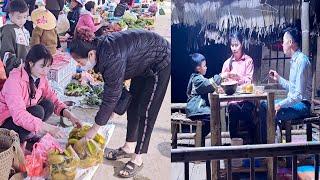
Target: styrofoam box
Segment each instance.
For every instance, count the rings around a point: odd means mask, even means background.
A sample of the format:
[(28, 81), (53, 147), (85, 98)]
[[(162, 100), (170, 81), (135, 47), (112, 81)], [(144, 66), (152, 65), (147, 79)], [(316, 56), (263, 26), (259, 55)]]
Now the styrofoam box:
[(66, 77), (62, 80), (59, 82), (57, 82), (62, 89), (63, 87), (63, 89), (69, 84), (72, 79), (72, 74), (70, 74), (70, 75)]
[(49, 80), (53, 80), (59, 83), (60, 82), (64, 80), (67, 77), (75, 73), (76, 71), (76, 64), (74, 60), (70, 60), (70, 62), (68, 63), (63, 63), (55, 65), (52, 65), (51, 69), (49, 70), (48, 77)]

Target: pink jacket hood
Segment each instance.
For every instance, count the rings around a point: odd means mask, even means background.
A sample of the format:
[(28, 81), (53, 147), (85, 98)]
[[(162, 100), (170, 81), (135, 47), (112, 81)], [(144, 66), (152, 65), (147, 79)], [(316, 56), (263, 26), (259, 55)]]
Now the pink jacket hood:
[(42, 120), (30, 114), (26, 109), (31, 106), (37, 105), (38, 102), (42, 100), (42, 98), (50, 100), (54, 105), (54, 112), (56, 115), (60, 115), (60, 111), (67, 106), (59, 100), (53, 90), (50, 86), (46, 77), (41, 77), (38, 88), (36, 90), (35, 98), (30, 100), (29, 95), (29, 76), (26, 71), (22, 68), (14, 68), (10, 73), (8, 78), (4, 84), (3, 88), (0, 93), (0, 124), (1, 126), (8, 117), (12, 116), (13, 122), (17, 125), (22, 127), (27, 130), (31, 132), (37, 132), (41, 130), (43, 124)]
[(93, 16), (94, 15), (90, 14), (92, 13), (86, 10), (82, 10), (84, 11), (81, 11), (80, 17), (76, 26), (76, 28), (85, 27), (83, 26), (88, 27), (94, 32), (96, 32), (98, 30), (98, 26), (95, 26)]

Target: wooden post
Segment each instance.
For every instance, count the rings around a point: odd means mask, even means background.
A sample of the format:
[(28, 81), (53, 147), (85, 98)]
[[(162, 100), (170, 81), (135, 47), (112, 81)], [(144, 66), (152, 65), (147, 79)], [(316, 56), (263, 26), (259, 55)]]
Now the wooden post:
[[(273, 144), (275, 141), (275, 122), (274, 115), (275, 117), (274, 102), (274, 93), (270, 92), (269, 94), (268, 92), (267, 99), (268, 108), (267, 113), (267, 143), (269, 144)], [(268, 158), (268, 179), (272, 179), (273, 177), (273, 158)]]
[[(316, 80), (320, 77), (318, 76), (317, 75), (317, 67), (319, 67), (320, 69), (320, 36), (318, 36), (317, 39), (317, 45), (316, 43), (317, 49), (317, 53), (315, 54), (317, 54), (316, 58), (314, 58), (313, 66), (313, 70), (312, 85), (312, 99), (314, 99), (316, 95), (317, 91), (317, 82), (320, 82)], [(312, 110), (314, 110), (314, 103), (310, 103), (312, 104)]]
[[(211, 112), (210, 120), (211, 138), (211, 146), (216, 146), (221, 145), (221, 136), (220, 117), (220, 108), (219, 95), (210, 93), (209, 95), (209, 99)], [(211, 160), (212, 176), (211, 180), (215, 180), (219, 179), (219, 161), (217, 160), (213, 160), (212, 162)]]
[(309, 56), (309, 0), (304, 0), (302, 1), (301, 12), (301, 21), (302, 39), (302, 52), (308, 56)]
[[(317, 82), (316, 84), (317, 76), (317, 62), (319, 62), (318, 59), (320, 59), (320, 38), (318, 35), (317, 40), (317, 54), (316, 52), (317, 56), (315, 57), (313, 57), (313, 61), (311, 61), (312, 63), (312, 99), (315, 99), (317, 87)], [(311, 103), (311, 111), (315, 110), (314, 109), (314, 103)]]

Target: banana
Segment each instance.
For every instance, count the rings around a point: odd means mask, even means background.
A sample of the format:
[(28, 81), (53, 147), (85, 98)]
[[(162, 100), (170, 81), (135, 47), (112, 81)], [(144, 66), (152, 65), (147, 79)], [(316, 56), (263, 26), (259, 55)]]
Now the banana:
[(103, 146), (104, 148), (105, 143), (106, 143), (105, 139), (102, 135), (98, 134), (94, 137), (94, 140), (100, 144), (102, 148)]
[(51, 174), (52, 178), (52, 180), (67, 180), (67, 178), (64, 174), (60, 173), (53, 173), (55, 174)]
[(72, 138), (68, 140), (68, 144), (72, 145), (76, 143), (78, 140), (79, 139), (77, 139)]
[(65, 158), (63, 155), (49, 155), (48, 160), (49, 164), (59, 164), (64, 162)]
[(96, 155), (97, 151), (96, 145), (94, 144), (93, 140), (89, 139), (91, 140), (87, 141), (87, 147), (90, 154), (92, 156)]

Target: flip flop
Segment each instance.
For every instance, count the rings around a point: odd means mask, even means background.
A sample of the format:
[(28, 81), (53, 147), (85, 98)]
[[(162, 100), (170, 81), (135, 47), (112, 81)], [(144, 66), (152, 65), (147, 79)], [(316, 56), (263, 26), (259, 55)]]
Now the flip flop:
[(120, 146), (120, 148), (113, 150), (112, 150), (109, 152), (107, 154), (105, 158), (108, 160), (116, 160), (126, 158), (131, 158), (133, 154), (134, 153), (129, 153), (125, 152)]
[(130, 178), (135, 176), (135, 174), (136, 176), (138, 172), (140, 172), (143, 167), (143, 163), (139, 166), (136, 164), (130, 161), (128, 161), (125, 165), (122, 170), (121, 170), (118, 172), (123, 171), (125, 172), (122, 172), (126, 174), (120, 174), (119, 172), (119, 177), (126, 178)]

